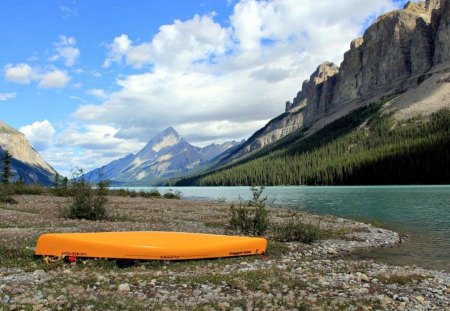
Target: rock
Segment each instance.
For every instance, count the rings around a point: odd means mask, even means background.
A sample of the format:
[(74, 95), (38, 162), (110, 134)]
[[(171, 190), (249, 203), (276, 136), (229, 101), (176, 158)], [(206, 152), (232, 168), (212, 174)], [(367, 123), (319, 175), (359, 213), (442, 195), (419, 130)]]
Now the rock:
[(364, 295), (368, 293), (369, 293), (369, 289), (365, 288), (357, 288), (352, 291), (357, 295)]
[(385, 296), (383, 296), (380, 302), (381, 302), (381, 304), (385, 306), (391, 304), (393, 301), (394, 300), (389, 297)]
[(127, 292), (131, 291), (130, 285), (127, 283), (122, 283), (124, 284), (120, 284), (118, 287), (118, 291), (123, 292)]
[(193, 291), (193, 296), (196, 297), (200, 296), (202, 293), (202, 291), (198, 289), (197, 289)]
[(357, 272), (357, 279), (360, 281), (364, 282), (368, 282), (370, 281), (367, 275), (363, 273)]
[(396, 290), (398, 288), (396, 284), (390, 284), (386, 285), (386, 289), (387, 288), (391, 290)]
[(398, 300), (402, 302), (409, 303), (410, 299), (408, 297), (402, 296), (403, 297), (398, 297)]
[(104, 276), (100, 275), (97, 277), (97, 281), (100, 282), (104, 282), (106, 279)]
[(422, 303), (425, 299), (421, 296), (418, 296), (414, 297), (418, 302)]
[(450, 59), (450, 5), (450, 1), (446, 0), (442, 0), (441, 2), (440, 9), (436, 4), (435, 9), (432, 22), (434, 27), (436, 27), (435, 44), (434, 63), (441, 63)]

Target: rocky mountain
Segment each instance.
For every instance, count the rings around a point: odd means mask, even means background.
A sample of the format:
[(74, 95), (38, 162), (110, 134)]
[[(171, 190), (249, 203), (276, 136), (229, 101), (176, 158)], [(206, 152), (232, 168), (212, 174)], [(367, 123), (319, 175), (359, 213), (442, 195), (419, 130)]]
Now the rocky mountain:
[(164, 180), (180, 174), (186, 173), (214, 159), (231, 148), (235, 147), (238, 143), (234, 141), (228, 142), (221, 144), (212, 144), (202, 148), (194, 146), (184, 140), (171, 126), (152, 138), (144, 148), (135, 154), (131, 154), (85, 174), (84, 177), (91, 182), (97, 182), (101, 179), (111, 180), (114, 184), (156, 184)]
[(56, 171), (47, 163), (42, 159), (38, 152), (31, 147), (23, 134), (4, 123), (0, 121), (0, 156), (2, 158), (6, 149), (12, 156), (12, 171), (14, 175), (11, 179), (16, 180), (22, 179), (24, 182), (31, 183), (38, 183), (48, 185), (52, 184)]
[(450, 107), (450, 0), (428, 0), (424, 2), (408, 2), (403, 9), (394, 11), (381, 16), (366, 31), (362, 37), (354, 40), (350, 45), (350, 50), (345, 53), (343, 61), (340, 66), (327, 62), (321, 64), (308, 80), (304, 81), (300, 91), (292, 102), (287, 102), (285, 112), (271, 121), (263, 128), (257, 132), (238, 149), (222, 160), (222, 165), (242, 158), (298, 130), (308, 131), (312, 134), (326, 125), (358, 108), (387, 98), (391, 99), (387, 105), (397, 118), (406, 119), (419, 114), (428, 115), (444, 107)]

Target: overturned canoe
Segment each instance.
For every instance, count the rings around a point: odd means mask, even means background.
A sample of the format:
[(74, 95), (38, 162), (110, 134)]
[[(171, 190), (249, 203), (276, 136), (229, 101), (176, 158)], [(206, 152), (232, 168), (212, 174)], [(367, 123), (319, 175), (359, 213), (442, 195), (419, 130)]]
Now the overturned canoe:
[(36, 248), (35, 254), (45, 256), (66, 256), (81, 257), (127, 259), (160, 260), (179, 260), (228, 257), (262, 254), (266, 252), (267, 241), (262, 238), (258, 238), (177, 232), (100, 232), (98, 233), (66, 233), (44, 234), (39, 237)]

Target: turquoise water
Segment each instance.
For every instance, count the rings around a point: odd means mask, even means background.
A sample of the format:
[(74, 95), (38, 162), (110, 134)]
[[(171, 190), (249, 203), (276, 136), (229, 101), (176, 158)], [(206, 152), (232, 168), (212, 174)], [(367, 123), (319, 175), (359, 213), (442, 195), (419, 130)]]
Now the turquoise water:
[[(380, 249), (357, 253), (355, 256), (374, 259), (393, 264), (404, 265), (415, 265), (436, 269), (450, 271), (450, 186), (375, 186), (373, 187), (267, 187), (264, 192), (268, 199), (269, 205), (289, 208), (319, 214), (327, 214), (359, 220), (372, 221), (386, 228), (410, 235), (410, 239), (399, 248), (387, 249)], [(251, 194), (248, 187), (179, 187), (170, 189), (181, 191), (184, 198), (191, 199), (225, 199), (231, 202), (240, 198), (249, 199)], [(162, 193), (170, 188), (159, 188)]]

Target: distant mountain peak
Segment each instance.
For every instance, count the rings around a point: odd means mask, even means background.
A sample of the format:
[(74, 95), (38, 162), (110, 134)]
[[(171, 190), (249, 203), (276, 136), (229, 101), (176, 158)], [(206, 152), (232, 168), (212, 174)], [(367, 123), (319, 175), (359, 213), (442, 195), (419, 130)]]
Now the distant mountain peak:
[[(164, 130), (156, 134), (147, 144), (144, 148), (134, 155), (131, 154), (123, 158), (111, 162), (99, 169), (105, 173), (103, 177), (118, 183), (133, 183), (137, 182), (142, 183), (160, 181), (171, 177), (175, 175), (185, 173), (197, 167), (202, 164), (212, 160), (216, 157), (237, 144), (235, 141), (218, 144), (212, 144), (202, 148), (194, 146), (182, 138), (173, 127), (169, 127)], [(86, 179), (92, 182), (98, 181), (98, 170), (94, 170), (84, 175)]]

